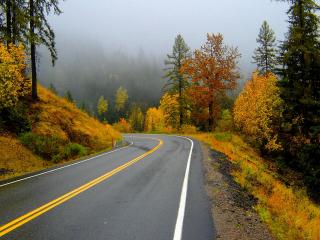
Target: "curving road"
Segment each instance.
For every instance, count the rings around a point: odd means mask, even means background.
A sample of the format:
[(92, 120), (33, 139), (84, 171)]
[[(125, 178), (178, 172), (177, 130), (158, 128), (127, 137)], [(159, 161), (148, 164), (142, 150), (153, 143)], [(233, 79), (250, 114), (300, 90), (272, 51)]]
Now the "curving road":
[(32, 175), (26, 178), (11, 182), (0, 183), (0, 239), (31, 239), (35, 240), (54, 239), (90, 239), (127, 240), (131, 239), (146, 240), (181, 240), (201, 240), (216, 239), (210, 211), (210, 204), (205, 192), (203, 180), (203, 171), (201, 162), (202, 154), (198, 142), (185, 138), (161, 135), (126, 135), (127, 140), (133, 143), (126, 147), (110, 152), (73, 164)]

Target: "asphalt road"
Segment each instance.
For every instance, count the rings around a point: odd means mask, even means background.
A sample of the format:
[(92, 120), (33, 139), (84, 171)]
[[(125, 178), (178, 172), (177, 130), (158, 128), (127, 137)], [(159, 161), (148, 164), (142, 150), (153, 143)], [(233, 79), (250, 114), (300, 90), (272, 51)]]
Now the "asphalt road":
[(172, 239), (199, 240), (216, 239), (210, 211), (210, 204), (205, 192), (203, 180), (203, 171), (201, 162), (202, 154), (198, 142), (183, 138), (173, 136), (157, 135), (127, 135), (126, 138), (134, 143), (126, 147), (67, 167), (47, 172), (19, 181), (0, 186), (0, 239), (38, 240), (51, 239), (90, 239), (127, 240), (131, 239), (162, 240)]

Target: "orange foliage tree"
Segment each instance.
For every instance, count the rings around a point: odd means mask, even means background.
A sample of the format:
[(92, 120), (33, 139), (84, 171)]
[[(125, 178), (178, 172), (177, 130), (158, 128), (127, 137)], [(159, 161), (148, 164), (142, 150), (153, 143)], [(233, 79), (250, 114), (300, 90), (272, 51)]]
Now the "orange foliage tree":
[(208, 109), (208, 119), (209, 129), (213, 131), (216, 120), (216, 116), (220, 114), (220, 102), (219, 100), (224, 93), (228, 90), (236, 88), (236, 81), (239, 77), (239, 73), (237, 67), (237, 61), (240, 56), (237, 48), (229, 47), (224, 43), (222, 34), (208, 34), (206, 43), (200, 49), (195, 51), (191, 57), (185, 60), (181, 70), (182, 73), (187, 75), (192, 80), (193, 84), (190, 90), (190, 93), (193, 99), (193, 102), (199, 105), (204, 106)]
[(278, 131), (281, 123), (281, 119), (283, 108), (283, 104), (280, 95), (280, 91), (277, 85), (277, 80), (276, 75), (270, 74), (259, 76), (257, 72), (253, 74), (251, 81), (250, 79), (245, 86), (244, 89), (236, 100), (234, 107), (234, 120), (237, 127), (244, 133), (252, 138), (262, 146), (268, 150), (280, 150), (281, 146), (278, 142)]

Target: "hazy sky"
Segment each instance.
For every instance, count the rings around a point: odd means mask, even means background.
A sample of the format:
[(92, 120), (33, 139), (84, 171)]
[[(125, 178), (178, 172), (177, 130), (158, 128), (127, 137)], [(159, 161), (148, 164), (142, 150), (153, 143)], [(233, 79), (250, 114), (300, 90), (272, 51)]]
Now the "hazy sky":
[(90, 44), (99, 44), (110, 50), (116, 50), (121, 49), (130, 53), (137, 53), (141, 48), (147, 54), (151, 54), (162, 57), (171, 50), (174, 38), (178, 33), (182, 34), (188, 44), (192, 49), (200, 47), (203, 43), (208, 32), (213, 33), (219, 32), (223, 34), (227, 43), (238, 47), (242, 55), (241, 68), (251, 69), (250, 64), (252, 52), (256, 46), (256, 39), (259, 29), (263, 20), (267, 20), (275, 32), (279, 40), (283, 39), (284, 34), (287, 30), (286, 13), (287, 7), (285, 3), (267, 0), (144, 0), (67, 0), (61, 3), (62, 15), (51, 17), (51, 22), (57, 34), (58, 49), (62, 41), (71, 41), (76, 44), (77, 40), (86, 41)]

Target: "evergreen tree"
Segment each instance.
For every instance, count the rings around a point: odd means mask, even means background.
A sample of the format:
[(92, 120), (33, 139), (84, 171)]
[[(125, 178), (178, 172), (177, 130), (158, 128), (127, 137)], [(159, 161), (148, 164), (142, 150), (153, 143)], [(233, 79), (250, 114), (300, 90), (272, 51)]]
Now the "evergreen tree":
[(57, 53), (55, 47), (55, 35), (46, 17), (52, 12), (57, 15), (61, 13), (61, 11), (58, 6), (59, 0), (3, 0), (0, 2), (1, 6), (0, 22), (1, 39), (5, 41), (9, 45), (11, 43), (15, 44), (17, 41), (24, 43), (29, 47), (31, 60), (32, 86), (32, 97), (35, 101), (38, 98), (37, 91), (36, 47), (39, 45), (43, 45), (47, 47), (51, 55), (53, 66), (57, 58)]
[(304, 171), (315, 191), (316, 186), (320, 187), (320, 88), (320, 64), (319, 19), (317, 12), (320, 6), (313, 0), (290, 0), (289, 19), (289, 31), (286, 39), (281, 46), (281, 59), (283, 63), (283, 69), (281, 69), (282, 80), (280, 81), (281, 95), (285, 104), (283, 131), (282, 133), (283, 141), (287, 155), (287, 159), (298, 168)]
[(65, 97), (69, 102), (74, 103), (74, 100), (70, 91), (68, 90), (67, 89), (65, 96)]
[(53, 93), (56, 95), (58, 95), (58, 93), (55, 87), (51, 82), (48, 89)]
[(260, 29), (259, 36), (258, 34), (257, 43), (260, 45), (255, 49), (253, 59), (255, 64), (256, 62), (258, 69), (261, 74), (265, 74), (268, 72), (274, 72), (275, 68), (277, 64), (277, 58), (276, 53), (277, 55), (276, 46), (276, 40), (274, 32), (270, 27), (267, 22), (268, 21), (264, 21)]
[(47, 17), (53, 10), (54, 14), (60, 15), (61, 11), (58, 6), (60, 0), (29, 0), (28, 10), (29, 24), (29, 30), (28, 41), (30, 45), (31, 64), (32, 80), (32, 97), (35, 101), (38, 97), (37, 90), (37, 81), (36, 58), (36, 45), (43, 45), (47, 47), (50, 52), (53, 66), (57, 58), (57, 54), (55, 46), (55, 35), (46, 17)]
[(173, 48), (172, 53), (167, 55), (167, 59), (164, 63), (169, 66), (165, 70), (167, 71), (165, 77), (169, 80), (165, 86), (169, 91), (171, 93), (177, 93), (179, 96), (179, 125), (180, 129), (184, 122), (184, 116), (186, 109), (185, 89), (186, 89), (188, 85), (188, 81), (183, 75), (180, 70), (184, 60), (190, 56), (190, 49), (185, 42), (182, 36), (180, 34), (175, 38), (175, 42)]
[(27, 22), (28, 23), (26, 11), (26, 0), (2, 0), (0, 3), (0, 32), (1, 40), (7, 43), (8, 47), (10, 43), (15, 44), (18, 42), (25, 42), (26, 34), (28, 26)]

